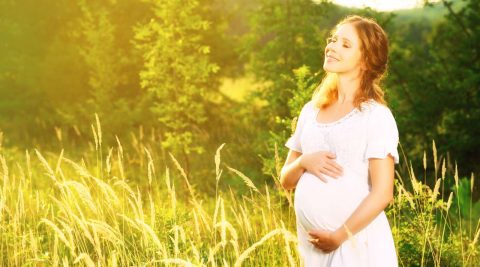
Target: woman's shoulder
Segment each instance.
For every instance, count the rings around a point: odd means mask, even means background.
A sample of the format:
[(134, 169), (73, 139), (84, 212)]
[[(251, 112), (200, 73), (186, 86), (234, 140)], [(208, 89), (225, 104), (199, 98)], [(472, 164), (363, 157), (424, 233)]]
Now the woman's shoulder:
[(388, 106), (372, 99), (369, 100), (362, 103), (362, 111), (363, 109), (366, 114), (367, 119), (368, 117), (369, 124), (383, 124), (385, 123), (390, 124), (395, 123), (396, 125), (395, 119), (391, 110)]
[(306, 102), (302, 108), (301, 112), (304, 113), (311, 113), (315, 111), (315, 109), (317, 109), (315, 102), (312, 100), (308, 100), (310, 101)]
[(305, 103), (304, 108), (314, 109), (316, 106), (315, 102), (313, 101), (315, 100), (310, 99), (309, 101)]
[(364, 110), (368, 113), (373, 114), (393, 114), (388, 106), (373, 99), (369, 99), (369, 100), (363, 102), (361, 105), (362, 110)]

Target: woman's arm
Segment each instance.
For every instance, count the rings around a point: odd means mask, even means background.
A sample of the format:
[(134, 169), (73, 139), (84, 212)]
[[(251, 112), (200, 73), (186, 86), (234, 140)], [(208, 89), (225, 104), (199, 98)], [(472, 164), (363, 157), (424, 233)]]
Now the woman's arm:
[[(360, 231), (375, 219), (388, 205), (393, 200), (394, 182), (394, 162), (392, 157), (388, 156), (387, 158), (381, 159), (373, 158), (369, 159), (369, 165), (372, 188), (369, 194), (361, 203), (345, 223), (346, 227), (354, 234)], [(349, 237), (344, 235), (347, 234), (343, 226), (335, 232), (339, 237), (343, 237), (342, 242)]]
[(388, 205), (393, 198), (394, 182), (394, 159), (389, 154), (385, 159), (375, 158), (369, 158), (369, 167), (372, 187), (371, 191), (347, 220), (344, 225), (334, 232), (320, 231), (314, 231), (310, 232), (313, 238), (311, 241), (316, 247), (326, 252), (329, 252), (334, 250), (341, 245), (344, 241), (348, 239), (349, 235), (353, 235), (360, 231), (375, 219)]
[(285, 164), (282, 168), (280, 178), (280, 182), (283, 188), (289, 190), (295, 188), (301, 175), (306, 171), (300, 164), (302, 153), (293, 150), (289, 150)]

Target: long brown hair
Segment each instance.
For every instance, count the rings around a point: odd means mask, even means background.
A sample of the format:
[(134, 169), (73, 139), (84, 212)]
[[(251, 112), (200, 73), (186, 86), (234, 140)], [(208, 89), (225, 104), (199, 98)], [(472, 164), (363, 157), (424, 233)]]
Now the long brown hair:
[[(332, 31), (332, 33), (341, 25), (350, 23), (354, 26), (359, 37), (360, 41), (361, 59), (362, 63), (365, 68), (361, 68), (360, 79), (360, 87), (355, 96), (353, 103), (355, 107), (360, 108), (362, 102), (372, 99), (382, 104), (386, 105), (383, 91), (379, 84), (385, 73), (387, 68), (388, 56), (388, 41), (387, 36), (383, 29), (372, 19), (363, 17), (356, 15), (350, 15), (337, 24)], [(320, 108), (325, 108), (334, 103), (338, 96), (338, 78), (336, 73), (331, 73), (327, 72), (320, 84), (315, 90), (312, 97), (313, 102)]]

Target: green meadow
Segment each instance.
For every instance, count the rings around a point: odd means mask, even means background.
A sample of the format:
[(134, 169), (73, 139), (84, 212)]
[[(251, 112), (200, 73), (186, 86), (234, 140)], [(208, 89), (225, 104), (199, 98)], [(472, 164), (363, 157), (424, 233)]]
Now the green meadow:
[[(210, 159), (211, 174), (201, 177), (189, 176), (173, 154), (167, 155), (172, 167), (163, 167), (159, 159), (161, 151), (155, 148), (156, 139), (133, 135), (130, 141), (108, 144), (102, 143), (102, 130), (99, 124), (92, 124), (94, 144), (80, 155), (61, 148), (59, 152), (32, 150), (19, 151), (2, 148), (1, 222), (2, 236), (0, 245), (3, 266), (165, 266), (169, 265), (190, 266), (296, 266), (300, 264), (296, 244), (295, 214), (293, 208), (293, 192), (281, 188), (278, 175), (272, 176), (271, 183), (260, 184), (222, 159), (222, 152), (228, 149), (228, 145), (222, 144)], [(457, 173), (452, 176), (446, 175), (445, 160), (439, 161), (434, 143), (433, 158), (424, 158), (424, 169), (434, 168), (435, 187), (425, 185), (425, 172), (415, 173), (410, 167), (406, 173), (396, 172), (395, 197), (387, 210), (401, 264), (405, 266), (474, 266), (480, 256), (478, 242), (480, 227), (478, 221), (479, 201), (472, 205), (472, 193), (475, 177), (460, 179)], [(239, 187), (225, 186), (225, 179), (237, 179), (240, 183)], [(452, 192), (445, 187), (449, 180), (455, 184)], [(200, 190), (208, 185), (213, 186), (214, 192)]]
[(375, 18), (388, 33), (390, 45), (388, 71), (381, 84), (400, 133), (400, 164), (395, 166), (395, 197), (386, 210), (396, 247), (400, 266), (477, 266), (480, 261), (480, 193), (478, 179), (480, 156), (480, 93), (479, 4), (476, 0), (453, 1), (427, 1), (416, 9), (382, 12), (369, 8), (347, 8), (328, 1), (292, 0), (192, 0), (0, 1), (0, 189), (0, 266), (301, 266), (297, 245), (293, 190), (285, 190), (280, 186), (279, 176), (288, 151), (284, 144), (294, 128), (301, 108), (309, 99), (323, 76), (323, 49), (332, 27), (349, 13)]

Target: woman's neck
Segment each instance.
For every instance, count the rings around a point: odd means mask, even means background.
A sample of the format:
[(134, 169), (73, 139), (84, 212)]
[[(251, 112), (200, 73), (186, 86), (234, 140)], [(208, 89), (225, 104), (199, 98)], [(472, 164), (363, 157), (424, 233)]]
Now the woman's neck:
[(338, 75), (338, 82), (337, 86), (338, 90), (338, 96), (337, 101), (339, 104), (348, 103), (353, 103), (354, 99), (355, 99), (356, 93), (360, 85), (360, 79), (356, 77), (349, 76), (343, 75)]

